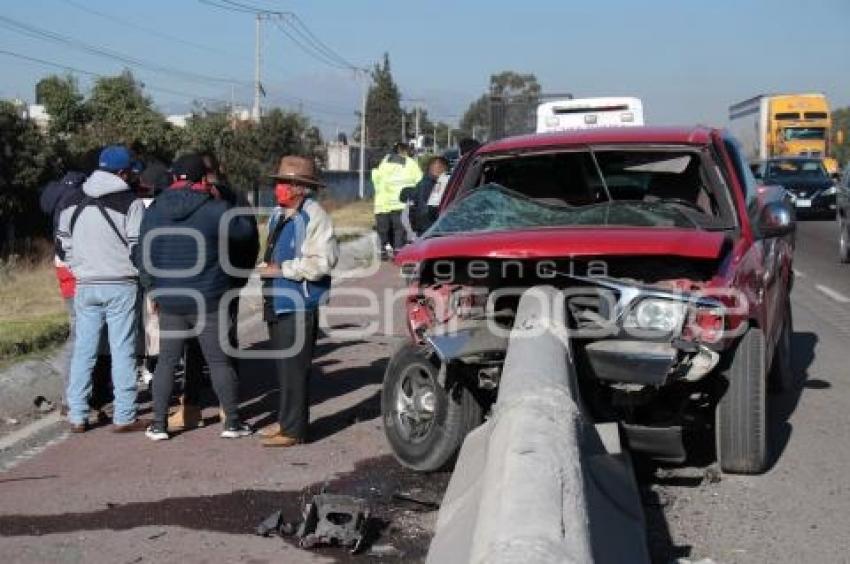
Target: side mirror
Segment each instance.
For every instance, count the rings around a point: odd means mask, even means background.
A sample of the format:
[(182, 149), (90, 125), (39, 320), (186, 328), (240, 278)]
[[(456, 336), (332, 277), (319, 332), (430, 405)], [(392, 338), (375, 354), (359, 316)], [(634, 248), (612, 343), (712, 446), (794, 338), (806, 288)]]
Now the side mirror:
[(839, 181), (841, 178), (841, 173), (839, 172), (835, 172), (830, 175), (833, 180)]
[(796, 229), (793, 211), (789, 205), (784, 202), (774, 201), (766, 204), (762, 209), (759, 216), (759, 223), (758, 227), (762, 237), (768, 238), (781, 237), (792, 234)]

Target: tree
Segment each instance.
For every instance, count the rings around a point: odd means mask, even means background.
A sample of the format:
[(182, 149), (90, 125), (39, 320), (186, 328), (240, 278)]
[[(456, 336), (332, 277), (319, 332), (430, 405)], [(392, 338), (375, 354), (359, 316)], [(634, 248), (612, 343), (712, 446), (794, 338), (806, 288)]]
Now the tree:
[(81, 145), (86, 148), (101, 147), (111, 144), (124, 144), (129, 146), (140, 155), (157, 157), (163, 160), (170, 160), (180, 143), (180, 135), (153, 106), (153, 101), (143, 93), (143, 84), (137, 81), (129, 70), (117, 76), (98, 78), (85, 105), (91, 119)]
[(382, 64), (376, 64), (372, 72), (373, 83), (368, 91), (366, 107), (367, 125), (367, 145), (385, 150), (389, 148), (400, 139), (402, 112), (400, 104), (400, 92), (392, 77), (390, 66), (389, 55), (385, 53)]
[(194, 115), (187, 124), (184, 136), (188, 149), (199, 151), (210, 151), (216, 154), (232, 186), (240, 190), (248, 190), (266, 181), (267, 176), (276, 168), (279, 158), (290, 153), (316, 158), (320, 156), (322, 140), (319, 132), (305, 116), (275, 108), (266, 113), (258, 123), (237, 121), (232, 118), (229, 109), (225, 109)]
[(484, 94), (470, 104), (468, 108), (464, 113), (459, 124), (464, 136), (469, 137), (479, 137), (479, 131), (488, 128), (490, 119), (489, 112), (489, 96)]
[(87, 120), (85, 109), (83, 105), (84, 96), (80, 93), (75, 77), (69, 75), (62, 77), (55, 75), (51, 75), (40, 80), (36, 86), (36, 102), (45, 106), (46, 111), (50, 117), (48, 132), (52, 136), (66, 137), (71, 134), (79, 131)]
[[(483, 95), (471, 103), (461, 119), (460, 127), (465, 135), (472, 136), (479, 127), (485, 127), (489, 136), (502, 133), (513, 134), (533, 130), (536, 108), (540, 101), (541, 87), (534, 74), (523, 74), (512, 71), (505, 71), (490, 76), (489, 93)], [(491, 123), (494, 115), (499, 122)]]
[[(834, 134), (832, 155), (838, 160), (839, 164), (844, 165), (850, 162), (850, 107), (846, 107), (841, 109), (836, 110), (832, 113), (833, 127)], [(841, 143), (837, 143), (840, 136)]]
[(56, 174), (55, 165), (56, 160), (53, 154), (51, 145), (47, 143), (43, 134), (33, 122), (22, 117), (22, 108), (8, 102), (0, 101), (0, 224), (2, 231), (3, 251), (8, 252), (14, 248), (17, 226), (28, 226), (31, 232), (24, 233), (30, 235), (42, 224), (38, 220), (37, 210), (38, 188)]

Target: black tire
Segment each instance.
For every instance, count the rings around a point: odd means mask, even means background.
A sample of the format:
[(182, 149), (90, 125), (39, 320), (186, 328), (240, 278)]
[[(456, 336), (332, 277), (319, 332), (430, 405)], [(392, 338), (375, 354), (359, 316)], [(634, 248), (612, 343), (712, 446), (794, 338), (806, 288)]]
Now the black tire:
[(848, 225), (846, 220), (840, 215), (838, 215), (839, 241), (839, 258), (842, 263), (850, 263), (850, 225)]
[(793, 329), (793, 319), (790, 299), (786, 298), (783, 324), (779, 338), (775, 348), (770, 375), (772, 388), (778, 392), (794, 391), (799, 385), (799, 375), (795, 372), (793, 364), (793, 349), (792, 345)]
[[(459, 382), (448, 382), (449, 390), (445, 389), (438, 384), (439, 363), (425, 348), (409, 343), (399, 348), (391, 358), (385, 374), (382, 393), (382, 415), (385, 434), (395, 456), (402, 465), (417, 471), (428, 472), (442, 469), (452, 461), (467, 434), (481, 423), (483, 418), (482, 409), (470, 391)], [(410, 394), (409, 385), (413, 380), (424, 387), (429, 386), (424, 393), (433, 392), (432, 396), (428, 399), (433, 408), (429, 424), (415, 427), (416, 434), (412, 432), (411, 419), (402, 413), (408, 409), (406, 403), (403, 407), (399, 402), (417, 394)], [(428, 410), (419, 410), (422, 414)]]
[(730, 364), (723, 374), (728, 381), (728, 387), (717, 407), (715, 421), (716, 448), (719, 465), (725, 473), (756, 474), (766, 471), (768, 462), (768, 451), (766, 409), (766, 391), (767, 383), (764, 333), (760, 329), (753, 327), (739, 341)]

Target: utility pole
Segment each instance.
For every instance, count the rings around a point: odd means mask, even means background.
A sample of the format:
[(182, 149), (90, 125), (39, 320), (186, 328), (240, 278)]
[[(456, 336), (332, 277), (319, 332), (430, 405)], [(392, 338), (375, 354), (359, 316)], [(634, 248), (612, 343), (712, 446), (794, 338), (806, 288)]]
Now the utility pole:
[(451, 126), (447, 124), (447, 144), (446, 146), (447, 150), (451, 148)]
[(406, 114), (403, 110), (402, 113), (402, 121), (401, 138), (401, 142), (403, 143), (407, 143), (406, 120)]
[(421, 131), (420, 130), (420, 107), (418, 104), (415, 108), (415, 142), (418, 143), (420, 136)]
[(435, 124), (433, 132), (433, 152), (436, 156), (437, 150), (437, 128)]
[(254, 95), (254, 103), (252, 113), (252, 117), (254, 121), (259, 121), (261, 114), (261, 95), (262, 93), (261, 78), (261, 22), (262, 14), (257, 12), (256, 17), (255, 48), (255, 72)]
[(359, 169), (359, 197), (361, 200), (365, 198), (365, 180), (366, 138), (366, 117), (367, 99), (368, 87), (367, 74), (364, 70), (361, 74), (363, 83), (362, 90), (360, 134)]

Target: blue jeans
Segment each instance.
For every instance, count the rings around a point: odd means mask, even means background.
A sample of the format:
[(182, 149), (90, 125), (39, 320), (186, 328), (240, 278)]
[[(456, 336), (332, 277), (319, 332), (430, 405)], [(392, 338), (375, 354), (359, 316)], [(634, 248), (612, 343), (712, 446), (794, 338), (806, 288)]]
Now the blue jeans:
[(92, 388), (92, 373), (97, 359), (99, 342), (103, 324), (107, 323), (110, 352), (112, 359), (112, 379), (114, 391), (114, 408), (113, 423), (121, 425), (131, 423), (136, 419), (136, 400), (137, 394), (135, 365), (137, 286), (133, 284), (102, 284), (98, 285), (78, 285), (74, 301), (76, 334), (67, 393), (69, 411), (68, 420), (73, 424), (82, 424), (87, 420), (89, 407), (88, 401)]

